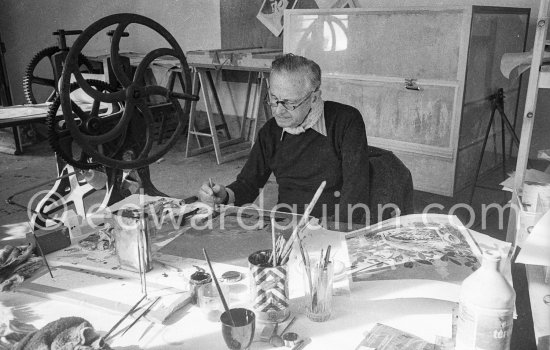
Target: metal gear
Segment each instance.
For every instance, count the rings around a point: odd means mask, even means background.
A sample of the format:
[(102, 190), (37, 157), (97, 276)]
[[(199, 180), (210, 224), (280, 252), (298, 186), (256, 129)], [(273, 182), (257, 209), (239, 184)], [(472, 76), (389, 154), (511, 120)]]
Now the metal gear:
[[(56, 46), (52, 46), (44, 49), (35, 54), (27, 66), (23, 78), (23, 89), (25, 98), (28, 104), (34, 104), (39, 103), (33, 89), (33, 85), (37, 85), (44, 86), (50, 89), (49, 94), (45, 101), (39, 101), (42, 102), (49, 102), (53, 101), (58, 91), (57, 83), (55, 81), (55, 74), (53, 70), (53, 65), (54, 65), (52, 57), (62, 50)], [(86, 71), (91, 72), (93, 71), (93, 64), (83, 55), (79, 53), (78, 62), (79, 67), (83, 67)], [(39, 64), (46, 59), (50, 62), (48, 62), (49, 72), (41, 72), (42, 76), (37, 76), (38, 72), (35, 71)]]
[[(67, 163), (79, 169), (92, 169), (102, 167), (102, 164), (96, 162), (87, 154), (82, 149), (74, 140), (70, 132), (66, 127), (63, 115), (58, 113), (61, 102), (60, 97), (56, 96), (50, 106), (46, 120), (46, 125), (48, 129), (48, 141), (55, 153)], [(113, 103), (109, 105), (111, 110), (106, 114), (102, 114), (88, 119), (87, 129), (92, 130), (98, 128), (97, 133), (102, 132), (101, 128), (107, 128), (115, 124), (122, 115), (124, 109), (122, 103)], [(104, 145), (102, 152), (111, 156), (119, 152), (121, 146), (124, 141), (124, 136), (117, 140)], [(114, 92), (115, 90), (108, 84), (101, 80), (86, 80), (89, 85), (99, 92)], [(85, 113), (89, 115), (93, 113), (93, 106), (89, 113), (82, 111), (75, 102), (72, 103), (74, 113), (79, 114)], [(77, 82), (70, 85), (70, 92), (74, 92), (81, 88)], [(99, 109), (99, 102), (96, 102), (98, 107)], [(93, 122), (96, 126), (90, 125)]]
[[(185, 115), (189, 112), (191, 101), (198, 101), (198, 96), (191, 95), (191, 80), (190, 71), (183, 51), (173, 36), (160, 24), (144, 16), (134, 14), (124, 13), (111, 15), (98, 20), (83, 31), (73, 44), (65, 60), (60, 89), (61, 104), (66, 126), (77, 144), (95, 161), (111, 168), (122, 169), (136, 169), (145, 167), (161, 158), (175, 143), (181, 135), (185, 125)], [(97, 34), (110, 26), (116, 26), (111, 43), (111, 67), (116, 78), (123, 88), (113, 93), (106, 93), (95, 90), (87, 83), (78, 67), (78, 58), (87, 43)], [(79, 113), (74, 115), (70, 97), (71, 75), (75, 78), (82, 90), (96, 101), (111, 103), (115, 102), (124, 103), (124, 113), (113, 128), (104, 128), (105, 132), (91, 133), (87, 125), (89, 121), (86, 115)], [(172, 47), (155, 49), (147, 54), (139, 64), (133, 77), (128, 75), (122, 68), (119, 52), (120, 40), (126, 28), (134, 23), (151, 29), (161, 36)], [(183, 93), (176, 93), (164, 87), (155, 85), (147, 85), (144, 78), (145, 72), (155, 59), (169, 55), (177, 60), (184, 82), (182, 87)], [(160, 147), (153, 149), (153, 106), (148, 103), (151, 96), (160, 96), (165, 97), (178, 124), (165, 143)], [(109, 156), (100, 151), (106, 144), (120, 139), (122, 135), (127, 135), (124, 147), (132, 149), (133, 155), (128, 158), (119, 153)], [(178, 99), (184, 100), (183, 110)]]

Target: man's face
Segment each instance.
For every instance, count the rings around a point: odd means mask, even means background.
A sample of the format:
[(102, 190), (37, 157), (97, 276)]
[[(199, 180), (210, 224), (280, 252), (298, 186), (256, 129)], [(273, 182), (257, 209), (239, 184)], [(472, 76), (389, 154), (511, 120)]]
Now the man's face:
[(278, 125), (283, 128), (288, 127), (296, 127), (300, 125), (308, 114), (311, 109), (311, 103), (317, 99), (317, 92), (312, 92), (303, 74), (298, 73), (276, 72), (271, 74), (270, 80), (269, 97), (272, 102), (279, 101), (283, 101), (290, 106), (300, 104), (295, 110), (287, 110), (282, 103), (278, 103), (275, 107), (271, 107), (272, 114), (275, 118)]

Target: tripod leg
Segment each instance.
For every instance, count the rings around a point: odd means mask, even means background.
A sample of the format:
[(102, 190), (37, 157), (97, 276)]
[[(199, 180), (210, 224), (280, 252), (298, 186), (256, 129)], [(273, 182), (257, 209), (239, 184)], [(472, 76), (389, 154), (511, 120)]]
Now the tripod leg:
[(490, 132), (494, 119), (496, 108), (497, 107), (493, 106), (489, 123), (486, 130), (480, 156), (477, 166), (473, 184), (470, 196), (469, 203), (471, 205), (475, 191), (476, 185), (477, 185), (477, 181), (480, 171), (483, 159), (483, 157), (486, 146)]
[(502, 152), (502, 167), (503, 179), (506, 179), (506, 155), (505, 136), (505, 126), (504, 117), (501, 112), (501, 132)]
[(519, 148), (519, 145), (520, 141), (518, 136), (503, 110), (501, 111), (499, 111), (503, 120), (503, 124), (506, 125), (512, 135), (513, 139), (516, 143), (516, 144)]

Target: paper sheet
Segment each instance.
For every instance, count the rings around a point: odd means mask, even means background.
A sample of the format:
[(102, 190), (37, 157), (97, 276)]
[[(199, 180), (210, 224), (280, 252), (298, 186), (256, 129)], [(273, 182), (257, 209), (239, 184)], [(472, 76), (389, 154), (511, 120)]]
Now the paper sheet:
[[(523, 52), (519, 53), (504, 53), (501, 59), (501, 64), (500, 68), (502, 73), (506, 78), (510, 79), (514, 79), (518, 78), (521, 74), (530, 68), (532, 57), (532, 52)], [(542, 62), (550, 62), (550, 52), (544, 52), (544, 54)]]
[[(546, 160), (550, 160), (550, 149), (546, 149), (544, 150), (539, 150), (537, 154), (537, 158)], [(546, 171), (548, 174), (550, 167), (550, 166), (549, 167)]]
[[(381, 260), (385, 262), (383, 266), (370, 269), (366, 273), (353, 278), (352, 293), (357, 289), (363, 290), (363, 297), (372, 300), (407, 298), (431, 298), (457, 302), (462, 281), (478, 267), (480, 259), (478, 251), (493, 250), (499, 251), (503, 261), (501, 271), (511, 281), (508, 256), (510, 249), (510, 243), (501, 241), (465, 228), (455, 216), (430, 214), (423, 218), (421, 214), (400, 217), (401, 224), (393, 228), (395, 218), (381, 223), (380, 227), (374, 226), (346, 234), (346, 241), (350, 255), (350, 259), (360, 266), (372, 264), (372, 261)], [(385, 239), (380, 240), (380, 234)]]
[(516, 258), (515, 262), (520, 263), (534, 265), (550, 266), (550, 211), (547, 211), (537, 223), (523, 244), (523, 247)]
[(263, 24), (276, 36), (279, 36), (283, 30), (283, 26), (284, 12), (285, 9), (293, 9), (298, 1), (296, 0), (286, 0), (274, 1), (264, 0), (260, 9), (256, 17)]
[(24, 105), (12, 107), (4, 108), (0, 108), (0, 120), (5, 119), (17, 118), (33, 116), (38, 115), (46, 115), (49, 109), (49, 105), (40, 104), (39, 107), (34, 107)]
[[(533, 169), (527, 169), (525, 173), (524, 182), (531, 182), (535, 183), (546, 184), (550, 183), (550, 173), (545, 172)], [(514, 183), (515, 172), (512, 172), (507, 179), (500, 183), (501, 186), (503, 186), (503, 190), (507, 191), (512, 192), (513, 187)]]

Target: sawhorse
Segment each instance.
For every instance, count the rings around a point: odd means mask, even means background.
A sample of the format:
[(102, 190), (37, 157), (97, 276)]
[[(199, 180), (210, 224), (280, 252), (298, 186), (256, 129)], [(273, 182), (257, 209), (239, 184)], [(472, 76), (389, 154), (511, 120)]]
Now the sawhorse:
[[(193, 102), (191, 106), (185, 158), (214, 150), (218, 165), (248, 155), (255, 139), (259, 109), (267, 90), (267, 76), (270, 69), (264, 68), (232, 66), (222, 66), (211, 64), (189, 64), (193, 70), (193, 94), (197, 95), (202, 91), (201, 97), (204, 100), (209, 127), (209, 131), (199, 130), (196, 126), (197, 113), (196, 108), (197, 102)], [(231, 137), (212, 76), (212, 71), (220, 69), (248, 71), (248, 81), (244, 113), (240, 125), (239, 137), (235, 138)], [(246, 142), (247, 148), (227, 154), (222, 154), (222, 148)], [(213, 104), (221, 118), (222, 123), (217, 125), (214, 118)], [(220, 142), (217, 131), (223, 129), (227, 137), (226, 141)], [(208, 145), (203, 144), (201, 137), (208, 137), (212, 139), (212, 144)], [(193, 137), (196, 141), (199, 148), (192, 149), (191, 144)]]

